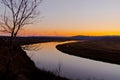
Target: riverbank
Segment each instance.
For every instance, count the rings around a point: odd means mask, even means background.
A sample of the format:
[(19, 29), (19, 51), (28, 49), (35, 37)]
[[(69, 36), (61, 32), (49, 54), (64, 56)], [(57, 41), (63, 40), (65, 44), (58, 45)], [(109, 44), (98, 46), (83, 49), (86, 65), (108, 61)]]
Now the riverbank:
[(0, 48), (0, 80), (69, 80), (64, 78), (63, 78), (56, 75), (52, 73), (41, 70), (39, 70), (31, 60), (26, 54), (26, 52), (21, 49), (22, 48), (18, 46), (14, 46), (13, 49), (10, 49), (10, 46), (6, 45), (1, 45)]
[(120, 64), (120, 41), (118, 40), (88, 40), (90, 41), (78, 42), (68, 43), (64, 44), (60, 44), (56, 46), (57, 49), (65, 53), (72, 55), (81, 57), (95, 60), (106, 62), (117, 64)]
[[(67, 41), (72, 40), (72, 39), (68, 37), (64, 37), (50, 36), (52, 37), (48, 36), (37, 36), (39, 37), (35, 36), (37, 37), (33, 36), (34, 37), (30, 36), (32, 37), (27, 36), (29, 37), (17, 37), (15, 38), (15, 42), (21, 45), (25, 45), (38, 43), (49, 42), (53, 42), (54, 41), (58, 42), (63, 41)], [(10, 41), (10, 37), (8, 36), (0, 36), (0, 44), (3, 44), (3, 45), (11, 43), (8, 41)], [(5, 43), (3, 43), (3, 42), (4, 42)]]

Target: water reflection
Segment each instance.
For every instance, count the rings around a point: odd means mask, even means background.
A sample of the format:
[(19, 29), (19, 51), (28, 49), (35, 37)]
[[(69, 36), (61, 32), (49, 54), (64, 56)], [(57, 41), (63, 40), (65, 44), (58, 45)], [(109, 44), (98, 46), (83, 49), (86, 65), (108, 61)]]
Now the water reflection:
[(101, 62), (87, 59), (74, 56), (62, 53), (63, 52), (58, 51), (55, 47), (57, 44), (61, 44), (63, 42), (51, 42), (47, 43), (37, 44), (37, 47), (39, 47), (42, 49), (35, 51), (27, 51), (28, 56), (32, 57), (31, 58), (35, 63), (38, 68), (47, 70), (54, 71), (60, 66), (61, 70), (60, 69), (61, 73), (60, 71), (61, 76), (64, 76), (68, 78), (84, 80), (89, 80), (87, 79), (94, 80), (120, 80), (120, 66), (118, 65), (106, 63)]

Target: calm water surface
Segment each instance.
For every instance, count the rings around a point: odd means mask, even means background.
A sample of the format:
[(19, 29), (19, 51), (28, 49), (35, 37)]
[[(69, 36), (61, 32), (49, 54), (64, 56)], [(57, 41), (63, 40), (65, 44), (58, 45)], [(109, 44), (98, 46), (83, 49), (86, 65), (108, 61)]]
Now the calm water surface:
[(34, 47), (38, 48), (38, 50), (32, 50), (28, 51), (27, 49), (27, 54), (35, 63), (38, 68), (48, 70), (54, 72), (59, 69), (60, 66), (60, 75), (71, 79), (78, 80), (89, 80), (87, 79), (94, 80), (120, 80), (120, 65), (111, 64), (97, 61), (92, 60), (83, 58), (70, 55), (63, 53), (57, 50), (55, 47), (57, 44), (61, 44), (65, 42), (48, 42), (50, 43), (46, 43), (34, 44)]

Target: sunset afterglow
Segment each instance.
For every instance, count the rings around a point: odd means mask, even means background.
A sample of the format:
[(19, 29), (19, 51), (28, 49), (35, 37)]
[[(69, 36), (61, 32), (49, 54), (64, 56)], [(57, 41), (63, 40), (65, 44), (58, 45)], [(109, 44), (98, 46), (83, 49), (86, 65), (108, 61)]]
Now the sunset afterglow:
[[(95, 36), (114, 35), (120, 35), (120, 0), (43, 0), (39, 8), (41, 12), (40, 16), (37, 16), (42, 20), (39, 20), (33, 24), (31, 25), (27, 25), (27, 27), (23, 27), (25, 28), (19, 33), (19, 35), (26, 36), (67, 36), (84, 35)], [(3, 34), (5, 33), (0, 33)]]

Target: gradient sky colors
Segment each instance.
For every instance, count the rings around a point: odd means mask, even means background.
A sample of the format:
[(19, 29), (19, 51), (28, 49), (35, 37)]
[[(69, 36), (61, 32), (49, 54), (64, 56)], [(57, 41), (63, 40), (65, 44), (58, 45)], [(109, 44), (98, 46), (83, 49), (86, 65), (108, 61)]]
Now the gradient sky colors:
[[(41, 17), (41, 21), (38, 21), (32, 25), (29, 25), (23, 29), (19, 35), (29, 35), (34, 36), (34, 35), (38, 36), (43, 35), (47, 35), (54, 36), (52, 35), (59, 36), (66, 36), (83, 35), (90, 35), (94, 36), (101, 35), (120, 35), (120, 0), (43, 0), (43, 1), (40, 6), (39, 9), (41, 11), (41, 15), (38, 17)], [(0, 11), (2, 11), (1, 8)]]

